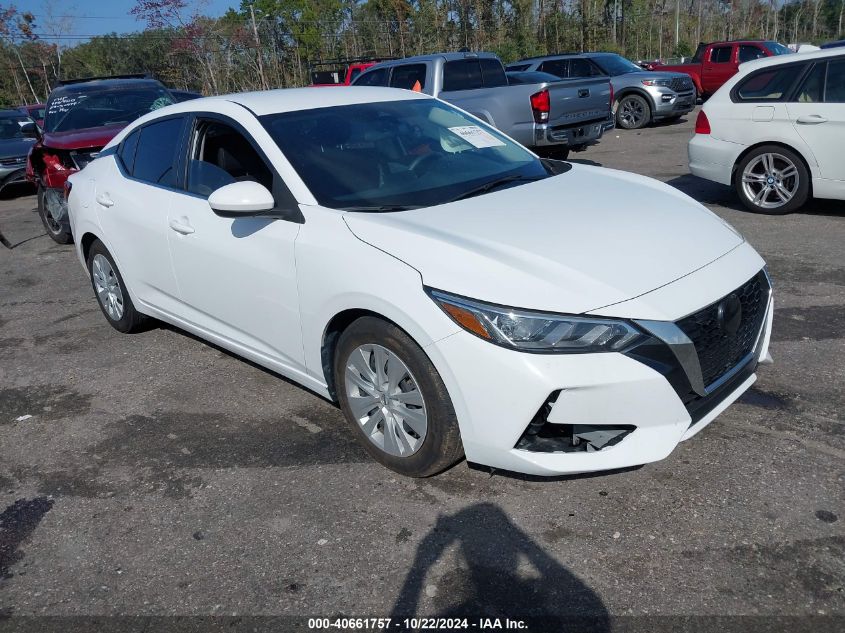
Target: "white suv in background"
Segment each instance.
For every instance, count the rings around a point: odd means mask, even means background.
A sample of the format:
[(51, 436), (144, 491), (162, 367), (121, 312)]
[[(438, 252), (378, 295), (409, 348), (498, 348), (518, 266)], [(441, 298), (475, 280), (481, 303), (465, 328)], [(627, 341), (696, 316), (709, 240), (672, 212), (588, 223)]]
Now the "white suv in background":
[(845, 148), (845, 49), (833, 49), (794, 56), (765, 58), (743, 64), (738, 73), (704, 104), (696, 123), (696, 134), (689, 144), (690, 171), (697, 176), (735, 187), (744, 205), (756, 213), (783, 214), (797, 210), (811, 197), (845, 200), (845, 163), (842, 153)]

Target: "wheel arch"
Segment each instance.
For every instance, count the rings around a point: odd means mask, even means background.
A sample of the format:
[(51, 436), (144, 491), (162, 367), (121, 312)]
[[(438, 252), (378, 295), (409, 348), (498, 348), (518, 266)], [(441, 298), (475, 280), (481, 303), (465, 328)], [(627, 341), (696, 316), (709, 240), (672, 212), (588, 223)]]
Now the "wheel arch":
[(101, 239), (97, 235), (90, 231), (86, 231), (80, 239), (80, 245), (81, 253), (85, 262), (87, 262), (89, 256), (90, 250), (94, 242)]
[(810, 175), (809, 182), (809, 196), (813, 196), (813, 170), (805, 155), (798, 149), (787, 143), (779, 141), (763, 141), (750, 146), (744, 149), (735, 160), (731, 172), (731, 184), (735, 185), (739, 165), (749, 154), (763, 146), (776, 146), (790, 151), (797, 155), (804, 165)]
[(650, 94), (645, 90), (635, 87), (630, 86), (628, 87), (624, 87), (614, 94), (614, 101), (617, 105), (621, 100), (621, 99), (632, 94), (635, 94), (646, 99), (651, 111), (649, 116), (653, 116), (655, 105), (654, 101)]

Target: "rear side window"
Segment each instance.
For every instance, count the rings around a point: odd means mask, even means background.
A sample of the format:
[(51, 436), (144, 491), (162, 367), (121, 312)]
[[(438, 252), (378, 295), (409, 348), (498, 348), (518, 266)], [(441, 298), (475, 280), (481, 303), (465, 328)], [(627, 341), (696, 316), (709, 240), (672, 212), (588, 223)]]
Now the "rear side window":
[(845, 59), (839, 59), (828, 63), (828, 68), (826, 86), (825, 101), (829, 103), (845, 103)]
[(184, 122), (183, 118), (179, 117), (149, 124), (140, 129), (140, 137), (137, 144), (133, 169), (133, 176), (138, 179), (153, 184), (173, 187), (177, 185), (176, 169)]
[(126, 137), (122, 142), (118, 151), (119, 158), (124, 168), (130, 175), (133, 173), (136, 151), (140, 134), (140, 130), (135, 130)]
[(794, 65), (764, 70), (754, 73), (740, 83), (734, 92), (735, 100), (744, 101), (781, 101), (788, 95), (805, 68), (805, 64), (794, 64)]
[(478, 59), (465, 59), (445, 62), (443, 72), (443, 92), (476, 89), (483, 87), (483, 83), (480, 65)]
[(381, 68), (379, 69), (371, 70), (362, 74), (355, 83), (355, 85), (362, 86), (387, 86), (388, 82), (389, 68)]
[(562, 59), (557, 60), (548, 60), (542, 63), (538, 70), (549, 73), (561, 78), (564, 78), (568, 76), (568, 60)]
[(488, 88), (504, 86), (508, 85), (507, 78), (502, 63), (496, 59), (482, 58), (479, 62), (481, 69), (483, 86)]
[(570, 66), (569, 77), (581, 77), (583, 78), (595, 76), (597, 73), (593, 65), (588, 60), (580, 58), (574, 58), (570, 60)]
[(763, 50), (755, 46), (747, 45), (740, 45), (739, 47), (738, 58), (740, 64), (767, 56)]
[(390, 87), (412, 90), (416, 89), (420, 90), (425, 87), (426, 73), (426, 68), (425, 64), (412, 64), (408, 65), (394, 66), (390, 81)]
[(712, 63), (727, 63), (731, 61), (732, 46), (725, 46), (723, 47), (715, 47), (711, 50), (711, 54), (710, 58)]

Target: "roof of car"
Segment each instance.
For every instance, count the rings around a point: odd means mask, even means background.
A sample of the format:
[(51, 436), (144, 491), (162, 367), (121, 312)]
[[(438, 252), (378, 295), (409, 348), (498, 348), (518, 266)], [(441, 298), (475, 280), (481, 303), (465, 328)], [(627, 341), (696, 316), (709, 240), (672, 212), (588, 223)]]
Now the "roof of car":
[(9, 109), (4, 109), (0, 111), (0, 118), (7, 118), (12, 117), (21, 118), (25, 118), (28, 116), (19, 110)]
[(740, 74), (747, 74), (747, 71), (765, 67), (816, 59), (841, 56), (845, 55), (845, 51), (835, 48), (833, 49), (826, 49), (801, 53), (796, 53), (784, 55), (779, 55), (761, 58), (743, 63), (740, 67)]
[[(189, 112), (212, 108), (216, 102), (225, 101), (239, 104), (257, 116), (327, 107), (402, 100), (431, 99), (427, 94), (394, 88), (359, 86), (339, 86), (326, 88), (315, 87), (293, 88), (240, 93), (201, 98), (175, 104), (166, 108), (166, 113)], [(164, 113), (165, 109), (156, 112)]]
[(158, 81), (151, 78), (125, 78), (110, 78), (75, 81), (71, 83), (57, 85), (52, 91), (50, 95), (51, 98), (55, 95), (71, 92), (75, 93), (87, 91), (99, 90), (112, 90), (125, 89), (142, 86), (155, 87), (165, 87)]

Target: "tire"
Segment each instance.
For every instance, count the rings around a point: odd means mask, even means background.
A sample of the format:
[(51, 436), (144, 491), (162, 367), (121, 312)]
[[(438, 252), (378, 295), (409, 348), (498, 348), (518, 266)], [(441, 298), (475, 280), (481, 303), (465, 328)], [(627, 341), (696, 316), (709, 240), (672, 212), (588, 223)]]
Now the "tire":
[(139, 331), (147, 317), (136, 310), (128, 293), (123, 279), (111, 255), (101, 241), (95, 240), (90, 248), (87, 264), (92, 285), (100, 308), (110, 325), (122, 333), (129, 333)]
[(73, 242), (73, 237), (71, 231), (60, 222), (55, 221), (47, 208), (47, 195), (44, 187), (39, 184), (37, 194), (37, 203), (39, 216), (46, 231), (48, 236), (57, 243), (62, 244), (69, 244)]
[[(436, 369), (421, 348), (404, 332), (395, 325), (375, 317), (362, 317), (352, 323), (339, 337), (334, 360), (334, 382), (342, 411), (354, 434), (373, 458), (382, 465), (400, 474), (411, 477), (427, 477), (441, 472), (456, 463), (463, 455), (457, 419), (448, 392)], [(376, 370), (380, 366), (382, 370), (379, 377)]]
[(617, 103), (615, 114), (617, 127), (628, 130), (640, 129), (651, 122), (651, 108), (646, 98), (636, 94), (631, 94), (621, 97)]
[(763, 145), (753, 150), (738, 163), (734, 177), (734, 187), (743, 205), (752, 212), (773, 215), (782, 215), (796, 211), (804, 205), (810, 196), (810, 177), (809, 172), (802, 159), (793, 151), (778, 145)]

